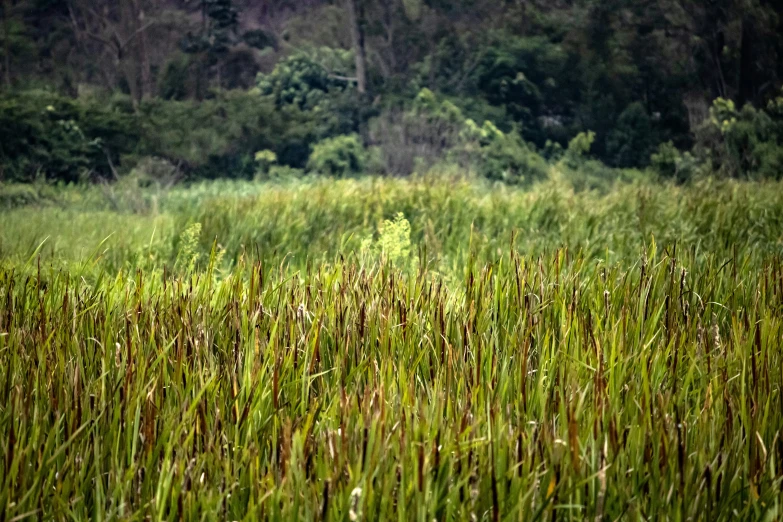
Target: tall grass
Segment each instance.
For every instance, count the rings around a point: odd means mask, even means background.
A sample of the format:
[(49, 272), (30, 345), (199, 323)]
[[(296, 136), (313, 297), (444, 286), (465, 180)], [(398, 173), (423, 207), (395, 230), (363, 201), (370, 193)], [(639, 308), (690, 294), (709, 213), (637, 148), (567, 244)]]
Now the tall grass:
[[(622, 188), (607, 195), (559, 193), (551, 188), (528, 192), (438, 181), (348, 181), (268, 187), (252, 195), (199, 196), (194, 205), (170, 205), (163, 216), (128, 215), (129, 220), (167, 220), (160, 240), (127, 239), (121, 255), (65, 252), (8, 248), (0, 268), (0, 501), (5, 521), (27, 518), (84, 519), (458, 520), (779, 519), (783, 497), (783, 355), (780, 348), (783, 318), (783, 264), (781, 260), (781, 192), (777, 185), (725, 184), (685, 188), (648, 186)], [(411, 226), (410, 254), (391, 258), (383, 246), (407, 227), (386, 223), (403, 211)], [(45, 226), (18, 232), (35, 239)], [(19, 209), (6, 214), (21, 224)]]
[(471, 253), (481, 262), (497, 259), (507, 248), (511, 234), (515, 232), (517, 250), (531, 256), (565, 247), (608, 262), (632, 263), (653, 240), (666, 245), (676, 242), (694, 251), (728, 258), (737, 247), (759, 255), (783, 252), (783, 185), (779, 182), (748, 183), (707, 181), (683, 187), (654, 184), (621, 185), (609, 193), (577, 192), (557, 183), (545, 183), (528, 190), (458, 179), (399, 180), (366, 178), (358, 180), (321, 180), (281, 184), (211, 183), (161, 192), (136, 190), (125, 198), (106, 197), (106, 189), (63, 189), (57, 203), (5, 210), (0, 235), (0, 258), (26, 261), (39, 252), (45, 262), (93, 262), (96, 250), (102, 255), (100, 265), (112, 271), (147, 267), (152, 252), (154, 269), (175, 263), (182, 234), (195, 223), (200, 223), (199, 250), (205, 260), (216, 241), (224, 251), (228, 268), (242, 256), (277, 264), (283, 261), (301, 270), (309, 262), (329, 261), (359, 250), (368, 237), (377, 235), (382, 223), (401, 212), (410, 223), (413, 248), (434, 268), (460, 273)]

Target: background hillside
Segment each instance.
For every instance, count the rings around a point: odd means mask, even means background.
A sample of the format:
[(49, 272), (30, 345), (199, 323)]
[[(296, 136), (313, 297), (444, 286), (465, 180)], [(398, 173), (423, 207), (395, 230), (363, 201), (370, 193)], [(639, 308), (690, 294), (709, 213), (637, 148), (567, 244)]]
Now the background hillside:
[[(783, 70), (783, 2), (768, 0), (606, 0), (543, 1), (535, 0), (126, 0), (3, 0), (1, 14), (0, 179), (24, 181), (43, 177), (56, 180), (109, 179), (137, 170), (147, 176), (180, 178), (251, 177), (257, 174), (299, 175), (298, 169), (341, 175), (357, 171), (404, 175), (443, 161), (469, 167), (488, 177), (522, 183), (544, 175), (541, 161), (560, 160), (572, 139), (585, 132), (581, 150), (611, 168), (654, 168), (661, 174), (684, 180), (700, 172), (733, 176), (779, 177)], [(338, 136), (322, 145), (321, 161), (310, 162), (316, 144)]]

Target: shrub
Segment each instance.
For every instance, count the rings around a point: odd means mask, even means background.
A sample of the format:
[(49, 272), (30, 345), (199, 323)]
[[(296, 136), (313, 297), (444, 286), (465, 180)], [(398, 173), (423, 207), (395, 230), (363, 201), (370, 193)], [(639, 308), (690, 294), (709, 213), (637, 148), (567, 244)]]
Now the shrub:
[(312, 110), (327, 102), (329, 95), (344, 91), (352, 84), (343, 78), (350, 76), (351, 60), (351, 52), (328, 48), (322, 48), (311, 52), (298, 52), (278, 62), (271, 74), (258, 74), (257, 85), (262, 95), (270, 97), (278, 107), (294, 105), (303, 110)]
[(656, 151), (651, 155), (650, 162), (653, 169), (659, 174), (668, 178), (677, 178), (678, 166), (682, 159), (680, 152), (671, 141), (665, 143), (661, 143)]
[(625, 168), (634, 167), (642, 167), (648, 164), (655, 143), (653, 126), (645, 108), (641, 103), (636, 102), (629, 105), (620, 115), (615, 127), (609, 134), (607, 140), (607, 153), (610, 163), (614, 166)]
[(565, 179), (573, 188), (576, 192), (587, 191), (597, 191), (603, 194), (609, 193), (617, 183), (628, 183), (636, 181), (643, 181), (649, 177), (645, 172), (634, 169), (620, 169), (610, 167), (598, 160), (592, 159), (586, 159), (581, 163), (577, 169), (572, 169), (566, 168), (562, 173)]
[(440, 102), (429, 89), (423, 89), (414, 100), (410, 108), (404, 109), (397, 107), (388, 109), (372, 122), (370, 128), (372, 141), (377, 144), (380, 152), (380, 162), (385, 172), (395, 175), (409, 175), (417, 168), (425, 170), (445, 158), (448, 153), (461, 142), (460, 135), (463, 131), (465, 119), (458, 107), (447, 100)]
[(192, 178), (208, 178), (229, 177), (251, 179), (256, 170), (255, 153), (260, 150), (270, 150), (282, 159), (301, 156), (313, 140), (312, 128), (301, 114), (293, 111), (283, 113), (277, 110), (272, 103), (250, 92), (242, 91), (225, 91), (215, 98), (201, 102), (152, 100), (141, 105), (140, 112), (143, 123), (143, 137), (140, 147), (141, 154), (164, 158), (179, 166)]
[(277, 163), (277, 155), (272, 151), (265, 149), (266, 150), (259, 151), (255, 153), (256, 173), (256, 178), (263, 177), (269, 174), (270, 168)]
[(399, 266), (405, 266), (411, 262), (414, 267), (418, 264), (418, 260), (415, 256), (411, 257), (411, 225), (402, 212), (398, 212), (393, 220), (385, 220), (379, 232), (379, 236), (376, 242), (372, 237), (368, 237), (362, 242), (361, 251), (374, 256), (381, 257)]
[(386, 171), (395, 174), (410, 174), (416, 167), (424, 171), (444, 160), (464, 168), (469, 168), (488, 179), (518, 184), (545, 177), (548, 169), (546, 162), (516, 131), (504, 133), (492, 122), (487, 120), (480, 127), (474, 120), (466, 118), (460, 108), (449, 100), (441, 100), (431, 91), (425, 88), (420, 91), (407, 111), (388, 111), (373, 124), (372, 137), (379, 145), (381, 161)]
[(717, 98), (710, 109), (710, 117), (696, 130), (696, 144), (694, 150), (700, 160), (711, 165), (718, 174), (728, 177), (758, 177), (778, 179), (783, 175), (783, 148), (780, 144), (783, 140), (783, 113), (777, 110), (780, 98), (772, 101), (765, 112), (748, 104), (738, 111), (733, 101)]
[(591, 131), (581, 132), (571, 139), (567, 148), (563, 156), (562, 162), (569, 168), (576, 169), (584, 162), (591, 149), (596, 137), (595, 132)]
[(308, 169), (314, 172), (340, 177), (363, 172), (367, 161), (367, 154), (362, 143), (357, 135), (344, 135), (333, 138), (328, 138), (318, 143), (314, 146), (308, 162)]
[(699, 171), (701, 166), (698, 160), (689, 152), (680, 153), (671, 141), (665, 143), (661, 143), (656, 152), (651, 155), (651, 165), (654, 171), (663, 177), (671, 179), (681, 183), (692, 179)]
[(467, 120), (462, 136), (464, 143), (458, 154), (463, 155), (472, 163), (473, 167), (481, 176), (491, 180), (503, 181), (515, 184), (521, 184), (544, 178), (548, 171), (548, 166), (545, 160), (527, 143), (516, 132), (504, 133), (497, 128), (492, 122), (486, 121), (480, 128), (471, 120)]
[(141, 186), (147, 186), (152, 184), (156, 184), (164, 186), (171, 186), (179, 180), (181, 175), (178, 167), (166, 159), (155, 157), (143, 157), (132, 169), (129, 175), (138, 179)]
[(285, 165), (272, 165), (265, 179), (280, 181), (294, 180), (301, 178), (305, 175), (305, 171), (302, 169), (295, 168)]
[(355, 133), (368, 118), (374, 113), (374, 109), (363, 104), (357, 95), (350, 77), (354, 76), (352, 55), (350, 51), (323, 47), (314, 50), (300, 51), (280, 61), (270, 74), (258, 74), (256, 91), (261, 94), (261, 99), (276, 109), (278, 118), (286, 122), (285, 132), (290, 138), (284, 147), (276, 149), (280, 162), (295, 167), (305, 167), (303, 160), (314, 143), (330, 137)]
[(120, 162), (120, 156), (133, 150), (137, 144), (139, 136), (135, 118), (130, 107), (119, 100), (103, 101), (87, 99), (72, 99), (45, 91), (27, 91), (0, 96), (0, 179), (23, 181), (30, 181), (38, 177), (53, 180), (72, 182), (85, 178), (113, 177)]
[(9, 209), (57, 200), (55, 188), (47, 184), (39, 183), (26, 184), (15, 183), (10, 184), (0, 184), (0, 209)]

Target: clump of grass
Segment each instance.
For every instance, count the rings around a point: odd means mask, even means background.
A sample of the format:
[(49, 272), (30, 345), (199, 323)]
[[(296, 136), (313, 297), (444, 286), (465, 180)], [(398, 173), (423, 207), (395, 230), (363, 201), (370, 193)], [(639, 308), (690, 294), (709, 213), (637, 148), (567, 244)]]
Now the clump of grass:
[[(778, 519), (782, 514), (783, 410), (779, 409), (783, 372), (783, 277), (778, 228), (781, 196), (747, 183), (693, 189), (644, 187), (604, 196), (441, 187), (437, 182), (340, 182), (335, 185), (298, 185), (271, 188), (267, 195), (207, 197), (198, 209), (173, 211), (161, 244), (177, 249), (151, 265), (138, 264), (130, 253), (122, 264), (78, 260), (55, 264), (56, 254), (4, 258), (0, 271), (0, 501), (5, 519), (382, 519), (455, 520)], [(410, 257), (422, 252), (417, 269), (350, 251), (348, 230), (374, 233), (392, 206), (410, 221)], [(222, 273), (215, 239), (226, 245), (233, 262)], [(344, 225), (323, 238), (315, 217)], [(247, 241), (254, 218), (263, 242)], [(318, 250), (326, 243), (336, 253), (330, 258)], [(448, 262), (454, 268), (449, 279), (441, 275)], [(292, 218), (309, 208), (318, 216)], [(313, 242), (288, 248), (305, 236)], [(408, 229), (398, 217), (394, 230)]]

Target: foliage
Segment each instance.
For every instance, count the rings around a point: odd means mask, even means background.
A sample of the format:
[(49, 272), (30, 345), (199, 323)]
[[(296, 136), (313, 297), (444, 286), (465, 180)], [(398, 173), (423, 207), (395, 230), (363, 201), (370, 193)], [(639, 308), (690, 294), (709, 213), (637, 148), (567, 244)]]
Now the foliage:
[[(193, 32), (189, 31), (181, 38), (180, 47), (185, 54), (198, 55), (201, 62), (201, 67), (210, 66), (216, 63), (229, 52), (232, 47), (237, 43), (238, 37), (237, 33), (239, 25), (238, 11), (232, 4), (232, 0), (197, 0), (201, 9), (202, 23), (200, 30)], [(203, 89), (200, 85), (197, 95), (199, 97), (203, 96)]]
[(195, 269), (201, 256), (198, 249), (199, 240), (202, 228), (200, 223), (193, 223), (180, 235), (177, 251), (177, 256), (174, 269), (186, 273), (192, 273)]
[(464, 143), (458, 151), (462, 154), (466, 154), (473, 167), (481, 176), (493, 181), (504, 181), (514, 184), (528, 183), (545, 178), (548, 171), (548, 166), (545, 160), (515, 132), (506, 134), (501, 131), (492, 123), (487, 120), (480, 128), (471, 120), (466, 120), (462, 136)]
[(661, 143), (656, 151), (651, 155), (650, 162), (653, 169), (664, 177), (671, 178), (680, 178), (679, 173), (679, 166), (682, 160), (682, 156), (674, 144), (670, 141), (665, 143)]
[(698, 160), (689, 152), (680, 153), (671, 141), (665, 143), (661, 143), (656, 152), (651, 155), (651, 166), (657, 173), (666, 178), (673, 179), (678, 182), (685, 182), (695, 177), (699, 171)]
[(295, 168), (285, 165), (274, 165), (269, 168), (267, 176), (271, 180), (277, 180), (281, 181), (288, 180), (295, 180), (301, 178), (305, 175), (304, 169)]
[(142, 157), (134, 166), (130, 171), (129, 176), (138, 178), (144, 183), (155, 183), (166, 186), (170, 186), (179, 181), (181, 174), (178, 167), (167, 160), (155, 157)]
[(269, 174), (270, 168), (276, 164), (278, 160), (277, 155), (271, 150), (266, 149), (261, 151), (257, 151), (254, 157), (256, 165), (256, 177), (263, 176)]
[(259, 74), (257, 81), (258, 87), (262, 95), (271, 97), (277, 106), (294, 105), (303, 111), (325, 109), (324, 105), (328, 104), (329, 96), (346, 90), (351, 84), (344, 79), (350, 74), (351, 53), (337, 49), (321, 48), (310, 53), (298, 52), (278, 62), (270, 74)]
[(172, 57), (164, 66), (158, 82), (158, 94), (164, 100), (174, 100), (181, 101), (187, 98), (191, 81), (191, 71), (193, 64), (187, 55), (183, 53)]
[(239, 177), (250, 178), (255, 174), (254, 155), (256, 151), (267, 149), (286, 159), (295, 151), (306, 149), (311, 137), (308, 123), (296, 113), (289, 113), (287, 119), (276, 111), (273, 106), (252, 93), (241, 91), (226, 91), (213, 99), (198, 103), (190, 101), (151, 101), (141, 105), (143, 138), (140, 148), (143, 154), (165, 158), (183, 169), (193, 178)]
[[(281, 0), (260, 5), (249, 0), (199, 0), (184, 2), (76, 0), (69, 2), (13, 1), (8, 14), (2, 9), (0, 80), (4, 99), (20, 98), (42, 86), (73, 107), (56, 126), (33, 111), (12, 113), (13, 160), (2, 162), (4, 179), (30, 180), (39, 174), (51, 180), (107, 179), (129, 173), (141, 157), (163, 157), (189, 178), (252, 177), (257, 169), (252, 154), (265, 148), (277, 154), (280, 167), (304, 168), (313, 144), (328, 138), (358, 133), (376, 152), (371, 169), (391, 175), (408, 175), (447, 161), (489, 177), (514, 182), (541, 178), (542, 168), (537, 155), (559, 164), (569, 141), (581, 133), (595, 132), (589, 156), (617, 169), (645, 168), (659, 143), (671, 142), (683, 153), (691, 151), (687, 169), (679, 169), (679, 179), (711, 172), (730, 177), (778, 177), (781, 163), (781, 114), (775, 91), (783, 79), (781, 64), (783, 8), (771, 2), (730, 0), (713, 5), (690, 2), (685, 8), (670, 5), (670, 0), (652, 0), (642, 8), (626, 2), (497, 2), (489, 0), (362, 0), (358, 26), (364, 36), (364, 52), (356, 52), (345, 2)], [(481, 146), (460, 141), (468, 119), (480, 126), (488, 120), (505, 136)], [(368, 95), (357, 94), (356, 57), (366, 56)], [(623, 176), (593, 164), (589, 168), (607, 179)], [(90, 123), (70, 113), (84, 110), (96, 118)], [(708, 100), (716, 100), (723, 105), (709, 113)]]
[(50, 185), (43, 183), (0, 183), (0, 209), (4, 210), (33, 205), (37, 205), (55, 202), (57, 201), (57, 190)]
[(0, 178), (19, 181), (30, 181), (39, 177), (51, 180), (73, 182), (86, 178), (113, 177), (113, 166), (119, 163), (120, 154), (132, 151), (138, 139), (137, 119), (120, 104), (107, 104), (91, 100), (74, 100), (44, 91), (27, 91), (22, 93), (0, 96)]
[[(508, 114), (520, 127), (524, 138), (542, 147), (547, 137), (557, 139), (560, 126), (572, 116), (569, 107), (574, 99), (569, 100), (568, 84), (558, 82), (557, 78), (563, 75), (568, 64), (568, 56), (562, 46), (543, 36), (520, 37), (508, 32), (502, 32), (494, 36), (492, 44), (483, 50), (484, 54), (475, 72), (477, 89), (491, 104), (505, 107)], [(545, 120), (555, 114), (560, 125), (548, 127)]]
[(375, 256), (400, 267), (414, 266), (418, 263), (411, 260), (411, 228), (410, 223), (405, 217), (403, 213), (399, 211), (393, 220), (385, 220), (379, 232), (379, 236), (377, 240), (373, 241), (372, 235), (362, 242), (361, 251)]
[(717, 98), (710, 109), (710, 116), (698, 130), (696, 137), (696, 153), (714, 169), (718, 174), (730, 177), (766, 177), (778, 179), (783, 171), (783, 113), (775, 110), (780, 102), (772, 101), (768, 107), (768, 112), (746, 104), (741, 110), (737, 109), (733, 101)]
[(596, 134), (590, 130), (586, 132), (581, 132), (578, 134), (570, 141), (563, 157), (563, 163), (572, 168), (578, 168), (590, 152), (595, 140)]
[[(286, 107), (308, 114), (308, 138), (285, 154), (275, 148), (283, 164), (302, 167), (310, 144), (321, 139), (358, 132), (367, 137), (365, 124), (375, 112), (393, 111), (403, 99), (406, 111), (422, 87), (446, 97), (474, 122), (491, 121), (505, 133), (516, 132), (540, 151), (548, 141), (564, 147), (578, 132), (595, 131), (592, 156), (614, 167), (644, 167), (658, 143), (672, 141), (682, 152), (691, 148), (693, 135), (707, 115), (709, 99), (733, 100), (739, 113), (747, 103), (763, 111), (783, 81), (783, 5), (765, 0), (725, 0), (710, 3), (651, 0), (642, 7), (632, 2), (586, 0), (578, 2), (518, 2), (486, 0), (363, 0), (358, 26), (364, 36), (364, 53), (356, 52), (345, 2), (323, 0), (258, 2), (251, 0), (190, 0), (181, 2), (90, 0), (14, 0), (0, 6), (0, 85), (5, 92), (44, 86), (72, 99), (89, 92), (130, 93), (135, 105), (157, 97), (169, 100), (209, 100), (225, 89), (250, 89), (259, 70), (257, 86), (286, 119)], [(760, 121), (740, 133), (716, 161), (727, 175), (771, 175), (778, 161), (775, 141), (758, 135)], [(367, 55), (368, 97), (356, 94), (355, 57)], [(395, 174), (409, 169), (400, 161), (389, 161)], [(704, 144), (721, 143), (717, 136), (705, 136)], [(759, 117), (747, 113), (738, 122)], [(241, 163), (222, 161), (221, 168)], [(739, 153), (744, 159), (726, 159)]]
[(372, 135), (381, 152), (387, 171), (393, 174), (409, 174), (414, 170), (425, 171), (439, 162), (447, 161), (475, 171), (487, 179), (506, 181), (510, 183), (523, 183), (546, 177), (547, 165), (541, 156), (515, 132), (505, 133), (487, 119), (480, 127), (474, 120), (467, 118), (457, 105), (425, 88), (420, 91), (411, 104), (410, 108), (402, 113), (387, 113), (377, 120)]
[(368, 157), (367, 153), (358, 135), (345, 135), (332, 138), (328, 138), (314, 145), (308, 163), (308, 169), (314, 172), (339, 177), (343, 177), (364, 172)]
[(303, 51), (297, 52), (277, 63), (270, 74), (258, 74), (257, 85), (263, 99), (274, 104), (283, 119), (301, 122), (301, 130), (296, 132), (303, 137), (296, 147), (291, 147), (280, 155), (281, 162), (296, 167), (304, 167), (302, 159), (307, 157), (306, 150), (319, 140), (357, 132), (372, 111), (359, 103), (349, 77), (351, 73), (351, 52), (330, 48), (317, 48), (307, 52)]
[(621, 113), (615, 126), (609, 134), (607, 141), (607, 152), (611, 165), (623, 168), (642, 167), (647, 165), (656, 142), (655, 132), (649, 116), (641, 103), (635, 102), (630, 105)]
[(566, 181), (575, 191), (585, 191), (594, 190), (604, 193), (611, 191), (618, 184), (624, 184), (645, 181), (648, 176), (643, 172), (632, 169), (622, 169), (612, 168), (590, 156), (596, 137), (593, 131), (578, 133), (569, 143), (568, 148), (564, 151), (556, 147), (551, 147), (549, 153), (556, 162), (553, 170), (555, 179)]

